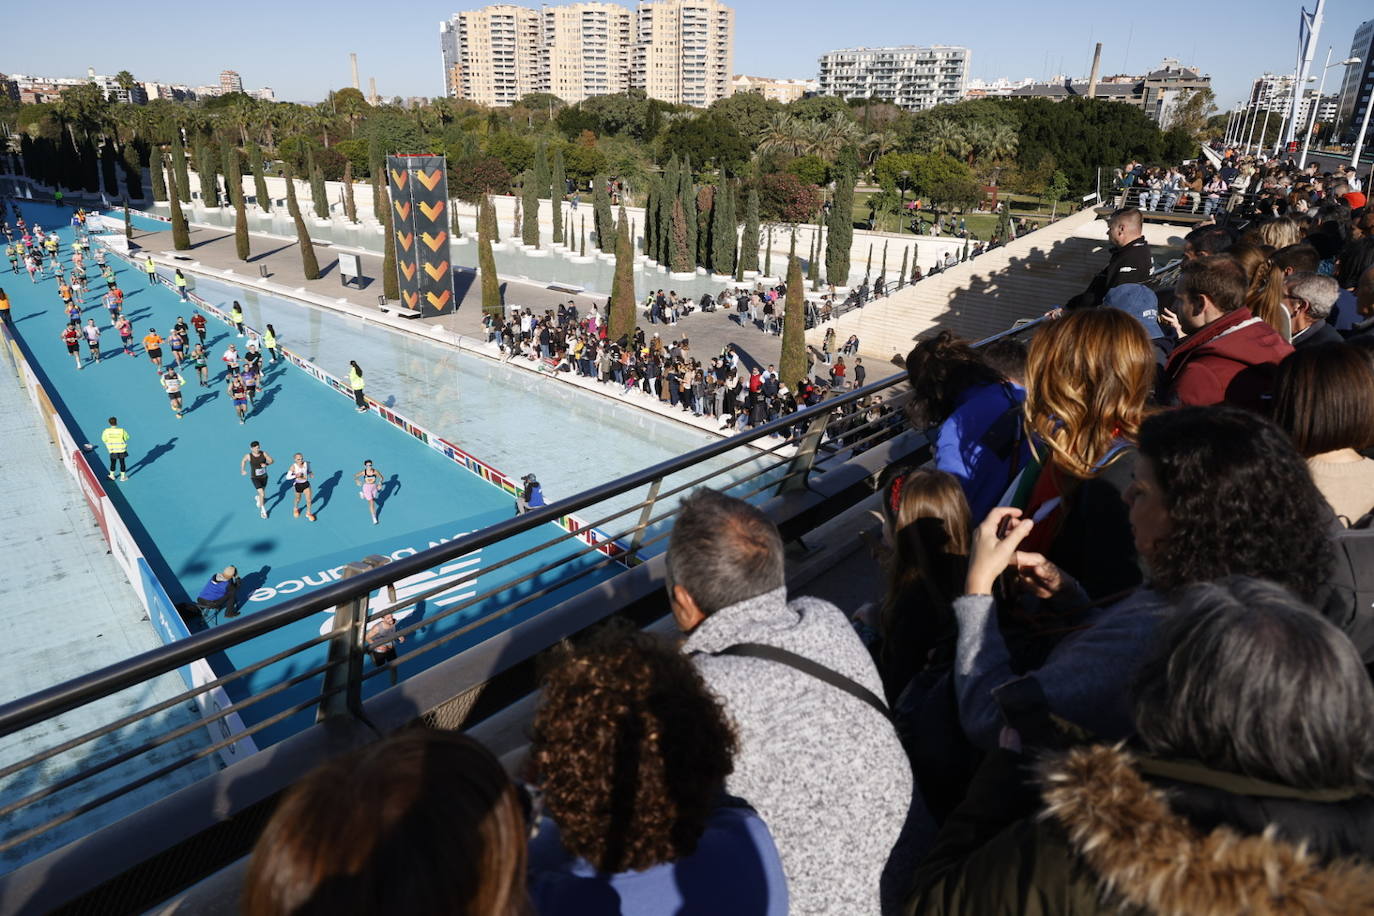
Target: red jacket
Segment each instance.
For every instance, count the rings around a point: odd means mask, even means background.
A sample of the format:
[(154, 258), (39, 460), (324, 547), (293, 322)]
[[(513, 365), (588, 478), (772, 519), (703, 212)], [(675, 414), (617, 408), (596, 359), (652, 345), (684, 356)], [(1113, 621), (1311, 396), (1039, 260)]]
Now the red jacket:
[(1186, 338), (1172, 353), (1166, 365), (1161, 387), (1164, 403), (1206, 407), (1223, 402), (1256, 410), (1266, 409), (1277, 364), (1294, 350), (1270, 326), (1254, 316), (1248, 308), (1242, 307), (1227, 314)]

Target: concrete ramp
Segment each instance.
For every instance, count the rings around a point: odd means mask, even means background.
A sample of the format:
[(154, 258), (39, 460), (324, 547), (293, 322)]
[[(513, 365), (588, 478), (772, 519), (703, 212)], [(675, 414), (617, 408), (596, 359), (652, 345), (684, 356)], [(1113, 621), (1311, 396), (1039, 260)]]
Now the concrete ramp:
[(827, 328), (834, 326), (839, 343), (852, 334), (859, 335), (861, 354), (886, 361), (896, 354), (905, 355), (919, 336), (946, 326), (965, 338), (979, 339), (1009, 328), (1017, 319), (1035, 317), (1063, 303), (1086, 287), (1091, 278), (1107, 263), (1106, 227), (1092, 209), (1085, 209), (979, 257), (928, 278), (807, 332), (807, 340), (818, 347)]

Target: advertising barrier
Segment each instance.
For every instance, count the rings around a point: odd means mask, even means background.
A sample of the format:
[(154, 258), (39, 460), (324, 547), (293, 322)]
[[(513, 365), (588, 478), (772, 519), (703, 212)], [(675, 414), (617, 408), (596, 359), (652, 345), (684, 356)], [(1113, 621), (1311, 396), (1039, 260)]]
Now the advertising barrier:
[(89, 462), (80, 451), (69, 452), (72, 464), (76, 471), (76, 478), (95, 518), (107, 542), (111, 540), (105, 516), (105, 507), (109, 502), (103, 488), (91, 467)]

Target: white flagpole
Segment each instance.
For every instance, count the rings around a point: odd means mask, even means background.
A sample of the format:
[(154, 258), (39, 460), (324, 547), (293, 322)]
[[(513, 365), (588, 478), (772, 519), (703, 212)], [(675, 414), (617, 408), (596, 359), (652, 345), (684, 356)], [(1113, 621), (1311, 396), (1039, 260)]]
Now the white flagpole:
[[(1283, 137), (1282, 150), (1286, 151), (1292, 146), (1304, 89), (1306, 83), (1322, 21), (1325, 0), (1317, 0), (1306, 39), (1299, 52), (1299, 66), (1294, 85), (1290, 114)], [(1305, 7), (1301, 14), (1306, 17)]]

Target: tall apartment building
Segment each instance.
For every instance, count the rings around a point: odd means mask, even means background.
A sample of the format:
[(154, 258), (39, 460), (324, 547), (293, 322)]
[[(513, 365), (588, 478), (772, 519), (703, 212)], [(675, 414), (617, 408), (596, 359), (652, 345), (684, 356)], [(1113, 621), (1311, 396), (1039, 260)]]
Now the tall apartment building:
[(631, 86), (643, 89), (649, 97), (672, 103), (704, 107), (731, 94), (734, 11), (717, 0), (644, 0), (637, 7), (636, 40), (631, 71)]
[[(1359, 57), (1360, 62), (1346, 68), (1339, 92), (1338, 133), (1342, 138), (1353, 139), (1360, 127), (1374, 90), (1374, 18), (1363, 22), (1357, 27), (1348, 57)], [(1371, 119), (1367, 131), (1374, 135), (1374, 119)]]
[(239, 73), (233, 70), (222, 70), (219, 78), (220, 94), (225, 95), (232, 93), (239, 93), (243, 92), (243, 83)]
[(838, 96), (845, 99), (862, 98), (884, 99), (906, 110), (922, 110), (941, 104), (960, 101), (964, 94), (971, 53), (968, 48), (936, 45), (929, 47), (905, 46), (874, 48), (863, 47), (831, 51), (819, 57), (819, 94)]
[(532, 9), (505, 4), (457, 13), (439, 25), (446, 94), (492, 106), (509, 106), (528, 92), (549, 92), (570, 103), (640, 87), (651, 97), (675, 103), (703, 106), (729, 95), (733, 40), (733, 11), (716, 0), (644, 0), (634, 11), (614, 3), (582, 2)]
[(633, 17), (628, 9), (612, 3), (588, 2), (545, 7), (541, 10), (542, 30), (536, 91), (552, 93), (571, 105), (588, 97), (623, 92), (629, 87), (630, 60), (634, 42)]

